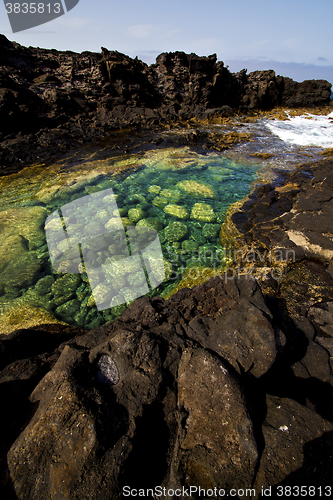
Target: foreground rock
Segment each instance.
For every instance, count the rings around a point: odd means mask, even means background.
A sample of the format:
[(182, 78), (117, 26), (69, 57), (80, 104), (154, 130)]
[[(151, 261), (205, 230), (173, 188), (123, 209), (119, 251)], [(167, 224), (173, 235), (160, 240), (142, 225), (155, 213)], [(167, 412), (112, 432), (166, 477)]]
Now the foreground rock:
[[(308, 336), (312, 339), (315, 334), (326, 339), (321, 341), (333, 356), (333, 352), (329, 337), (333, 334), (329, 323), (332, 323), (333, 279), (332, 259), (333, 255), (333, 202), (333, 160), (328, 159), (301, 166), (292, 173), (286, 176), (278, 186), (267, 185), (258, 188), (259, 198), (254, 196), (245, 203), (241, 210), (233, 214), (231, 218), (234, 227), (243, 235), (238, 239), (241, 250), (238, 261), (245, 267), (252, 267), (259, 271), (257, 276), (268, 293), (285, 301), (285, 307), (292, 316), (302, 322), (302, 328), (311, 321), (316, 325), (314, 330), (308, 327)], [(275, 269), (276, 282), (268, 273), (269, 280), (265, 280), (265, 270)], [(256, 256), (251, 264), (247, 256), (251, 254)]]
[[(213, 115), (228, 116), (236, 110), (243, 112), (253, 109), (268, 109), (278, 105), (284, 105), (290, 107), (327, 105), (330, 101), (331, 85), (323, 80), (313, 80), (300, 83), (275, 75), (274, 71), (257, 71), (246, 75), (246, 70), (233, 74), (213, 55), (205, 57), (180, 52), (159, 54), (154, 65), (149, 66), (137, 59), (103, 48), (101, 53), (84, 52), (80, 54), (35, 48), (26, 48), (10, 41), (0, 34), (0, 138), (2, 142), (0, 152), (0, 174), (16, 171), (29, 163), (38, 163), (72, 146), (82, 147), (82, 143), (106, 136), (110, 131), (127, 127), (155, 127), (161, 122), (198, 117), (206, 119)], [(119, 148), (119, 136), (114, 146)]]
[[(302, 469), (307, 450), (318, 437), (322, 440), (321, 452), (328, 454), (326, 436), (333, 431), (331, 408), (321, 396), (332, 396), (331, 377), (326, 385), (314, 376), (306, 381), (301, 375), (286, 375), (287, 368), (291, 369), (290, 349), (295, 343), (295, 333), (292, 327), (283, 332), (277, 325), (255, 280), (244, 277), (224, 279), (217, 277), (192, 290), (182, 289), (168, 300), (141, 298), (134, 302), (118, 320), (86, 333), (59, 325), (23, 330), (1, 338), (0, 349), (2, 403), (6, 411), (1, 414), (2, 450), (1, 464), (2, 492), (9, 498), (45, 500), (122, 498), (122, 487), (151, 488), (160, 485), (171, 489), (193, 486), (205, 488), (243, 489), (255, 484), (259, 493), (261, 487), (288, 480), (296, 471), (303, 485), (314, 480), (307, 469)], [(299, 331), (297, 358), (301, 360), (306, 355), (305, 334)], [(330, 477), (330, 471), (324, 463), (316, 475), (326, 485)], [(328, 365), (328, 357), (320, 363)], [(306, 420), (306, 433), (302, 426)]]
[(287, 341), (283, 354), (273, 368), (261, 379), (268, 393), (266, 400), (267, 409), (262, 426), (264, 445), (256, 482), (267, 487), (273, 484), (300, 486), (307, 484), (319, 487), (331, 484), (327, 478), (327, 471), (333, 466), (330, 452), (333, 436), (332, 430), (333, 412), (324, 404), (332, 395), (333, 343), (333, 270), (332, 266), (333, 246), (332, 218), (333, 214), (333, 163), (331, 159), (302, 166), (292, 173), (284, 176), (279, 185), (266, 185), (258, 189), (258, 197), (254, 196), (245, 203), (241, 211), (235, 212), (222, 232), (228, 230), (238, 231), (238, 250), (235, 266), (248, 276), (252, 275), (257, 277), (266, 296), (266, 302), (273, 314), (275, 324), (286, 333)]

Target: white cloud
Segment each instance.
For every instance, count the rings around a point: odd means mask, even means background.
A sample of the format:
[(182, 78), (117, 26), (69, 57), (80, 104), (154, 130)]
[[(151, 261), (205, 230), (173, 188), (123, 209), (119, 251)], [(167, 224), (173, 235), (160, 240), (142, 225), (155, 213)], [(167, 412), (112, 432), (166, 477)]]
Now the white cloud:
[(146, 38), (150, 36), (153, 32), (153, 26), (150, 24), (138, 24), (140, 25), (135, 25), (127, 27), (127, 31), (128, 35), (140, 38)]

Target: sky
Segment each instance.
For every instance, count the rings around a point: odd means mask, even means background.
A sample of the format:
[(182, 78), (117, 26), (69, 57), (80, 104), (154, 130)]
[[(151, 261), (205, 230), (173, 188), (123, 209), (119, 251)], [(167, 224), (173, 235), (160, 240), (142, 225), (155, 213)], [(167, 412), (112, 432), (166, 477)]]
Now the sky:
[(181, 51), (207, 56), (214, 53), (234, 72), (245, 68), (249, 71), (260, 69), (274, 69), (276, 73), (301, 81), (305, 79), (325, 79), (333, 83), (333, 0), (169, 0), (165, 1), (153, 0), (79, 0), (78, 4), (64, 15), (50, 22), (22, 32), (12, 33), (4, 4), (0, 3), (0, 32), (10, 39), (23, 45), (63, 50), (100, 52), (102, 46), (110, 50), (116, 50), (132, 57), (137, 56), (148, 64), (154, 63), (157, 55), (162, 52)]

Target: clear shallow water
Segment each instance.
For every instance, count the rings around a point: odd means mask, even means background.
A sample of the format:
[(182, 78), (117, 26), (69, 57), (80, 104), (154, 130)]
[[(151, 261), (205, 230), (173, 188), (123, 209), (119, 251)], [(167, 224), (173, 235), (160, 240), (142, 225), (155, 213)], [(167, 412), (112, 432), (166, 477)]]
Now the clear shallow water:
[[(83, 151), (72, 158), (68, 155), (54, 165), (30, 167), (15, 175), (0, 178), (0, 314), (0, 332), (7, 333), (23, 325), (60, 321), (90, 329), (114, 319), (122, 313), (126, 305), (122, 304), (101, 310), (97, 309), (88, 277), (84, 269), (79, 273), (59, 272), (52, 267), (44, 228), (46, 218), (61, 207), (85, 196), (113, 188), (123, 227), (135, 226), (153, 227), (158, 233), (164, 256), (165, 280), (148, 294), (166, 296), (191, 272), (194, 280), (198, 277), (197, 271), (208, 267), (221, 269), (228, 262), (219, 244), (218, 234), (227, 209), (233, 203), (244, 198), (251, 191), (251, 182), (272, 181), (279, 170), (290, 171), (297, 165), (322, 158), (323, 148), (331, 146), (332, 114), (327, 117), (296, 117), (286, 121), (260, 119), (254, 122), (236, 122), (229, 126), (212, 126), (210, 131), (222, 133), (233, 131), (251, 133), (252, 140), (240, 143), (223, 153), (198, 154), (186, 147), (162, 149), (115, 158), (109, 157), (106, 146), (101, 159), (100, 151)], [(97, 212), (92, 225), (107, 224), (114, 214)], [(104, 261), (112, 250), (94, 248), (98, 260)], [(130, 286), (123, 283), (124, 290)]]
[[(42, 322), (49, 321), (52, 316), (64, 322), (86, 328), (96, 327), (119, 316), (127, 305), (123, 304), (101, 310), (97, 309), (86, 272), (78, 273), (58, 272), (52, 267), (44, 230), (45, 219), (57, 209), (84, 196), (109, 189), (113, 190), (123, 226), (153, 227), (158, 233), (163, 253), (165, 276), (164, 280), (156, 289), (149, 291), (150, 295), (168, 295), (190, 269), (200, 269), (210, 267), (220, 268), (227, 262), (217, 237), (227, 209), (233, 203), (243, 198), (249, 193), (251, 184), (256, 178), (257, 165), (234, 161), (216, 153), (202, 155), (191, 152), (188, 148), (156, 150), (142, 155), (133, 155), (121, 160), (94, 161), (83, 166), (69, 169), (60, 164), (45, 168), (30, 169), (0, 180), (1, 191), (7, 195), (1, 199), (0, 225), (2, 229), (0, 239), (0, 306), (4, 321), (15, 323), (24, 309), (26, 316), (39, 314)], [(99, 210), (91, 224), (112, 224), (113, 216), (105, 210)], [(108, 249), (93, 247), (97, 259), (105, 261), (107, 252), (112, 253), (111, 245)], [(110, 275), (110, 287), (115, 281), (115, 277)], [(125, 289), (130, 285), (124, 282), (119, 285)]]

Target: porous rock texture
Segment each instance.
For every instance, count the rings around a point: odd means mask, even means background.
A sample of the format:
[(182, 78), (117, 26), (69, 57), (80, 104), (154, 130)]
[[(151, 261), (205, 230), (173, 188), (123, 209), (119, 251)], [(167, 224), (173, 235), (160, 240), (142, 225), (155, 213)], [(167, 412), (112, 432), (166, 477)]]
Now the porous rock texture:
[[(66, 342), (70, 329), (60, 326), (21, 331), (1, 339), (3, 369), (1, 375), (3, 400), (9, 405), (3, 419), (3, 440), (6, 444), (8, 471), (2, 471), (7, 481), (8, 493), (14, 489), (17, 497), (30, 499), (121, 498), (121, 486), (152, 487), (161, 484), (171, 487), (195, 483), (225, 487), (241, 487), (252, 482), (258, 460), (258, 449), (251, 408), (244, 392), (244, 371), (262, 375), (273, 365), (278, 347), (284, 340), (283, 334), (276, 335), (270, 321), (271, 317), (255, 280), (228, 280), (226, 284), (218, 277), (192, 291), (184, 289), (168, 300), (141, 298), (134, 302), (119, 320), (84, 334), (72, 329), (72, 339)], [(246, 317), (245, 346), (240, 346), (240, 336), (245, 327), (243, 313)], [(236, 343), (230, 342), (234, 331), (238, 336)]]
[[(243, 205), (242, 209), (231, 216), (231, 220), (238, 232), (238, 256), (234, 265), (249, 275), (257, 275), (268, 306), (273, 315), (274, 322), (286, 335), (288, 340), (275, 366), (260, 379), (267, 391), (266, 404), (266, 413), (262, 426), (262, 438), (265, 443), (255, 484), (267, 487), (274, 484), (300, 486), (307, 484), (319, 487), (330, 483), (327, 474), (332, 473), (333, 465), (331, 450), (333, 442), (332, 423), (333, 413), (328, 403), (332, 397), (333, 339), (333, 269), (332, 265), (333, 247), (333, 163), (331, 158), (321, 161), (299, 166), (295, 171), (289, 174), (281, 174), (280, 182), (259, 187), (256, 193)], [(249, 264), (247, 257), (254, 252), (262, 257)], [(276, 251), (282, 261), (275, 261), (272, 256)]]
[(252, 109), (268, 109), (277, 105), (296, 106), (318, 106), (330, 103), (331, 84), (322, 80), (312, 80), (301, 83), (275, 75), (274, 71), (257, 71), (247, 74), (245, 69), (233, 75), (215, 55), (205, 57), (179, 52), (159, 54), (155, 64), (149, 65), (120, 53), (102, 48), (100, 53), (84, 52), (80, 54), (68, 51), (64, 52), (22, 46), (0, 35), (0, 174), (11, 172), (33, 162), (37, 163), (70, 147), (106, 136), (112, 131), (130, 127), (144, 127), (152, 129), (162, 122), (196, 117), (205, 119), (211, 115), (227, 116), (236, 111), (245, 112)]
[[(250, 277), (242, 276), (237, 278), (216, 277), (191, 290), (183, 288), (168, 300), (141, 298), (132, 303), (120, 319), (88, 332), (59, 325), (53, 325), (18, 331), (0, 339), (1, 393), (4, 411), (1, 415), (1, 486), (4, 498), (45, 500), (122, 498), (122, 487), (153, 488), (158, 485), (173, 489), (192, 485), (204, 488), (244, 489), (254, 485), (259, 492), (262, 486), (275, 485), (295, 476), (304, 484), (329, 480), (332, 462), (322, 462), (314, 474), (315, 453), (319, 450), (327, 458), (333, 428), (331, 407), (323, 398), (332, 396), (331, 376), (326, 380), (293, 372), (290, 351), (297, 344), (297, 358), (301, 359), (306, 353), (307, 336), (290, 325), (284, 333), (276, 323), (256, 281)], [(319, 359), (322, 366), (329, 366), (327, 352), (326, 357)], [(307, 463), (308, 449), (313, 450)]]

